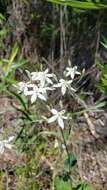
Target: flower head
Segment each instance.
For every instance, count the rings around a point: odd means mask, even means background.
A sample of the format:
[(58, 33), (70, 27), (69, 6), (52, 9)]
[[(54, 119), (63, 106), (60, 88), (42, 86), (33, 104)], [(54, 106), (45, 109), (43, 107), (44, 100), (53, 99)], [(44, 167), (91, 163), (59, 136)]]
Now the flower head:
[(40, 88), (36, 85), (34, 84), (30, 84), (26, 87), (29, 87), (25, 90), (25, 94), (24, 92), (25, 96), (29, 96), (30, 94), (31, 98), (31, 103), (34, 103), (36, 100), (38, 98), (42, 100), (46, 101), (47, 97), (46, 96), (46, 90), (44, 88)]
[(5, 148), (10, 149), (12, 149), (13, 145), (11, 144), (12, 140), (13, 142), (14, 136), (11, 136), (11, 138), (10, 136), (8, 140), (1, 140), (0, 143), (0, 154), (3, 154), (5, 150)]
[(53, 115), (52, 117), (48, 119), (48, 123), (53, 123), (51, 122), (57, 121), (59, 126), (63, 129), (64, 129), (64, 121), (62, 121), (68, 119), (68, 117), (63, 115), (65, 114), (65, 110), (63, 110), (59, 112), (55, 109), (52, 109), (51, 111)]
[(77, 66), (73, 66), (75, 67), (67, 67), (65, 73), (65, 74), (68, 78), (69, 75), (71, 78), (71, 79), (75, 79), (74, 78), (76, 74), (78, 75), (82, 74), (81, 73), (77, 71)]
[(63, 96), (66, 92), (68, 88), (69, 89), (73, 91), (74, 91), (76, 90), (71, 87), (72, 80), (68, 80), (60, 79), (58, 84), (55, 84), (54, 87), (58, 88), (56, 87), (61, 87), (61, 92)]
[(53, 80), (52, 82), (51, 78), (55, 78), (55, 75), (53, 74), (47, 73), (49, 72), (47, 68), (45, 71), (41, 72), (32, 72), (31, 74), (33, 82), (34, 81), (40, 81), (40, 85), (43, 86), (47, 83), (48, 84), (53, 84)]
[(33, 84), (29, 84), (24, 92), (25, 97), (26, 96), (29, 96), (30, 94), (31, 98), (31, 103), (34, 103), (36, 100), (38, 98), (45, 101), (47, 100), (47, 91), (49, 90), (53, 90), (53, 88), (49, 87), (41, 87), (43, 86), (38, 87), (37, 85)]
[(29, 82), (20, 82), (16, 85), (13, 85), (18, 89), (18, 93), (19, 93), (23, 92), (25, 95), (25, 91), (28, 89), (28, 85), (31, 83)]

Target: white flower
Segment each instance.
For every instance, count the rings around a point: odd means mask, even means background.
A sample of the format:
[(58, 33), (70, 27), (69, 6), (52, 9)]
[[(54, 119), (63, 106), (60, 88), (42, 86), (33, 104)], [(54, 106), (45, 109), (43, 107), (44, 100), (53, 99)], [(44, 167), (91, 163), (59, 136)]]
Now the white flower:
[(73, 91), (74, 91), (76, 90), (71, 87), (72, 80), (67, 81), (69, 80), (60, 79), (58, 84), (55, 84), (54, 87), (57, 87), (55, 88), (60, 87), (61, 87), (61, 92), (63, 96), (66, 92), (68, 88), (69, 89)]
[(33, 72), (31, 73), (32, 79), (32, 80), (36, 81), (40, 81), (41, 86), (44, 86), (46, 82), (48, 84), (53, 84), (53, 81), (49, 78), (55, 78), (55, 75), (53, 74), (47, 73), (49, 72), (47, 68), (45, 71), (41, 72)]
[(3, 154), (5, 150), (5, 148), (10, 149), (12, 149), (13, 145), (11, 143), (12, 140), (13, 142), (14, 136), (11, 136), (11, 138), (10, 136), (8, 140), (1, 140), (0, 143), (0, 154)]
[(47, 91), (49, 90), (53, 90), (53, 88), (47, 87), (41, 87), (43, 86), (38, 87), (37, 85), (33, 84), (29, 84), (24, 92), (25, 97), (26, 96), (29, 96), (30, 94), (31, 98), (31, 103), (34, 103), (36, 100), (38, 98), (45, 101), (47, 100)]
[(43, 88), (38, 88), (38, 86), (34, 84), (30, 84), (26, 87), (29, 87), (25, 90), (24, 94), (27, 96), (30, 95), (31, 97), (31, 103), (34, 103), (36, 100), (38, 98), (42, 100), (46, 101), (47, 97), (46, 96), (46, 90)]
[(74, 78), (76, 74), (80, 75), (81, 73), (77, 71), (77, 66), (73, 66), (75, 67), (67, 67), (65, 73), (65, 74), (68, 78), (69, 75), (71, 78), (71, 79), (75, 79)]
[(65, 112), (65, 110), (63, 110), (59, 112), (55, 109), (52, 109), (51, 111), (53, 115), (52, 117), (48, 119), (48, 123), (53, 123), (51, 122), (57, 121), (59, 126), (63, 129), (64, 129), (64, 121), (62, 121), (68, 119), (68, 117), (64, 116)]
[(26, 93), (24, 92), (28, 89), (28, 85), (31, 83), (29, 82), (20, 82), (16, 85), (13, 85), (18, 89), (18, 93), (22, 93), (20, 92)]

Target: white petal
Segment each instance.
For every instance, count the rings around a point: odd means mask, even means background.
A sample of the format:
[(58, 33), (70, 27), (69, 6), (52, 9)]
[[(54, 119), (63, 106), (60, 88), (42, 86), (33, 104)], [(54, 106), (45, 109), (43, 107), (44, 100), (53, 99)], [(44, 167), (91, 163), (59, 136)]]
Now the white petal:
[(27, 89), (24, 90), (24, 95), (27, 96), (31, 95), (35, 92), (34, 91), (30, 91)]
[(66, 67), (66, 69), (68, 72), (70, 68), (68, 67)]
[(12, 136), (10, 138), (9, 136), (8, 142), (14, 141), (12, 140), (16, 137)]
[(45, 82), (46, 82), (43, 78), (42, 80), (41, 78), (40, 83), (43, 88), (45, 86)]
[(70, 87), (71, 90), (75, 92), (76, 90), (74, 88)]
[(58, 80), (62, 83), (66, 81), (63, 79)]
[(41, 80), (42, 76), (39, 72), (37, 74), (32, 76), (32, 80)]
[(38, 92), (38, 97), (42, 100), (46, 101), (46, 97), (43, 95), (39, 93)]
[(53, 84), (52, 80), (48, 78), (46, 78), (47, 83), (52, 84)]
[(2, 142), (0, 142), (0, 154), (3, 154), (4, 152), (4, 143)]
[(34, 103), (35, 102), (37, 98), (37, 94), (33, 94), (31, 97), (31, 103)]
[(67, 120), (69, 118), (66, 116), (62, 116), (63, 119)]
[(72, 68), (76, 71), (78, 67), (76, 66), (75, 66)]
[(62, 85), (63, 84), (59, 83), (52, 86), (54, 87), (58, 88), (56, 87), (61, 87)]
[(58, 123), (61, 128), (64, 129), (64, 123), (62, 118), (60, 117), (58, 117)]
[(32, 78), (31, 76), (32, 80), (36, 80), (36, 78), (38, 75), (38, 73), (36, 72), (32, 72), (31, 74)]
[(67, 77), (71, 74), (68, 72), (66, 72), (65, 75)]
[(56, 89), (53, 87), (46, 87), (46, 90), (50, 90), (51, 91)]
[(30, 84), (32, 83), (28, 84), (27, 85), (28, 88), (31, 88), (38, 87), (34, 84)]
[(54, 74), (53, 73), (53, 78), (57, 81), (58, 80), (56, 75)]
[(32, 75), (38, 76), (37, 75), (38, 72), (31, 72), (31, 76)]
[(47, 74), (49, 70), (50, 69), (47, 69), (43, 72)]
[(54, 77), (54, 74), (47, 74), (47, 77), (50, 78)]
[(76, 74), (81, 75), (81, 73), (77, 71), (76, 70)]
[(75, 77), (74, 72), (73, 72), (71, 73), (70, 74), (71, 78), (74, 79), (74, 75)]
[(68, 84), (70, 84), (74, 81), (72, 80), (70, 80), (69, 79)]
[(63, 96), (66, 92), (66, 86), (62, 86), (61, 91)]
[(59, 112), (55, 109), (53, 109), (51, 110), (52, 114), (57, 115), (58, 113)]
[[(28, 84), (24, 89), (24, 94), (25, 96), (30, 95), (32, 95), (34, 92), (35, 90), (36, 92), (37, 86), (34, 84)], [(31, 88), (31, 90), (28, 89)]]
[(48, 119), (48, 123), (51, 123), (57, 120), (57, 115), (56, 115), (52, 116), (52, 117)]
[(44, 93), (39, 93), (42, 94), (44, 96), (47, 101), (48, 96), (47, 98), (47, 92), (42, 92)]

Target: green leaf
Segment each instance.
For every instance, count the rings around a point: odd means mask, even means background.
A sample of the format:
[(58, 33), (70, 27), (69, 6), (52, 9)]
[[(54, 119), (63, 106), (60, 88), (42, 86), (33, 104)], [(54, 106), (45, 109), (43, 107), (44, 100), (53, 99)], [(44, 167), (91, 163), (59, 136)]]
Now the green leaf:
[(95, 190), (93, 187), (84, 182), (79, 182), (76, 186), (71, 189), (73, 190)]
[(104, 46), (103, 47), (107, 49), (107, 44), (106, 44), (102, 42), (100, 43)]
[(21, 104), (25, 111), (26, 109), (27, 111), (27, 105), (21, 96), (15, 92), (12, 91), (8, 91), (9, 94), (17, 98)]
[(103, 86), (106, 86), (107, 88), (107, 79), (103, 78), (102, 79)]
[(97, 60), (96, 63), (97, 68), (101, 70), (102, 72), (104, 69), (104, 65), (99, 62), (101, 61)]
[(63, 181), (63, 179), (58, 177), (55, 179), (55, 184), (56, 190), (71, 190), (71, 186), (69, 181)]
[(3, 20), (4, 22), (6, 20), (4, 16), (0, 13), (0, 24), (3, 24)]
[(70, 154), (69, 156), (70, 157), (66, 159), (64, 163), (64, 170), (68, 172), (69, 172), (69, 168), (70, 169), (74, 166), (76, 165), (77, 161), (77, 160), (74, 154)]
[(102, 108), (106, 105), (106, 101), (102, 101), (104, 102), (98, 102), (95, 104), (96, 105), (92, 107), (94, 108), (95, 106), (95, 110), (97, 108)]
[(2, 30), (0, 30), (0, 38), (2, 38), (6, 36), (7, 32), (6, 28), (2, 28)]
[(27, 63), (29, 62), (26, 60), (20, 60), (22, 61), (18, 61), (18, 63), (12, 65), (11, 67), (12, 69), (16, 69), (22, 66)]
[(9, 61), (9, 66), (12, 64), (17, 54), (19, 49), (17, 45), (18, 44), (15, 44), (12, 50), (12, 51)]
[(105, 3), (94, 2), (90, 1), (92, 2), (84, 2), (73, 0), (66, 0), (68, 1), (64, 0), (47, 0), (50, 2), (62, 5), (69, 6), (76, 8), (85, 9), (103, 9), (107, 8), (107, 4), (106, 3), (104, 4)]
[(104, 35), (103, 38), (102, 36), (103, 42), (100, 42), (103, 46), (104, 47), (107, 49), (107, 39)]

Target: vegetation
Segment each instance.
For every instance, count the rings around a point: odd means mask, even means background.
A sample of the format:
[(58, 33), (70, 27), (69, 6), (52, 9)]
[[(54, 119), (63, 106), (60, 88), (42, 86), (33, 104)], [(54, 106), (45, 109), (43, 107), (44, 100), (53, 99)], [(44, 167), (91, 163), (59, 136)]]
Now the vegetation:
[(44, 1), (40, 0), (36, 1), (30, 0), (0, 0), (0, 124), (0, 190), (81, 190), (96, 190), (100, 189), (107, 190), (107, 141), (107, 131), (106, 127), (107, 119), (107, 65), (107, 31), (106, 33), (107, 4), (106, 0), (50, 0)]

